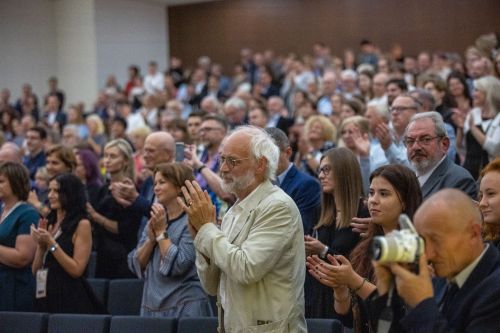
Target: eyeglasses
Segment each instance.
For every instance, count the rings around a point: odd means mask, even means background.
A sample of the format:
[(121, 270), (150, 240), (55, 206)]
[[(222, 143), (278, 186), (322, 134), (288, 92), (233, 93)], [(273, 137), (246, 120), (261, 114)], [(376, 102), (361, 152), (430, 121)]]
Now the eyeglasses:
[(219, 158), (221, 167), (225, 162), (229, 170), (231, 170), (235, 167), (237, 163), (241, 161), (251, 159), (249, 158), (245, 158), (237, 159), (230, 157), (220, 156)]
[(402, 112), (408, 110), (417, 110), (417, 107), (413, 106), (409, 107), (401, 106), (390, 107), (389, 110), (391, 112)]
[(422, 146), (426, 146), (430, 145), (431, 142), (436, 139), (440, 139), (443, 137), (441, 136), (433, 136), (435, 137), (425, 136), (427, 137), (417, 138), (419, 139), (410, 138), (408, 137), (404, 138), (403, 143), (404, 143), (406, 147), (411, 147), (415, 145), (415, 143), (417, 143)]
[(328, 176), (331, 170), (331, 166), (327, 165), (324, 166), (318, 169), (317, 173), (318, 175), (321, 174), (322, 171), (325, 176)]
[(205, 128), (201, 128), (200, 127), (199, 132), (207, 132), (215, 130), (222, 130), (221, 128), (213, 127), (203, 127)]

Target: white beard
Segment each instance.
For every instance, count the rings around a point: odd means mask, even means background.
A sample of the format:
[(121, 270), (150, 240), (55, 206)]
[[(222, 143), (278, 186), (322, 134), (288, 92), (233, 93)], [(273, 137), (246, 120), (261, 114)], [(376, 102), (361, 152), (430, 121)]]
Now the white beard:
[(228, 182), (223, 178), (222, 177), (221, 183), (221, 187), (223, 191), (236, 195), (241, 192), (248, 188), (255, 178), (255, 175), (253, 174), (249, 171), (245, 175), (233, 180), (229, 182)]

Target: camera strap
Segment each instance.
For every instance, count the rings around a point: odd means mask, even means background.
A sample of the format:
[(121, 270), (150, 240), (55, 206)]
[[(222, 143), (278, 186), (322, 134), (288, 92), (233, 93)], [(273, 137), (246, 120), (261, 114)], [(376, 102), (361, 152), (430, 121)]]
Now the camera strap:
[(390, 330), (394, 316), (392, 306), (392, 301), (394, 289), (394, 285), (392, 282), (391, 285), (389, 289), (388, 294), (387, 300), (385, 308), (381, 311), (378, 321), (377, 328), (377, 333), (388, 333)]

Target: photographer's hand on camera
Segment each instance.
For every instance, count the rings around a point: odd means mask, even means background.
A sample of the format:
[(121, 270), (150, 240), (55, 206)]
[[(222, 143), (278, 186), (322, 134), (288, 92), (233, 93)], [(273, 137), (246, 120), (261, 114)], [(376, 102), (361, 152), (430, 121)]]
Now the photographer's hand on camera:
[(427, 265), (427, 260), (424, 253), (419, 260), (419, 273), (418, 275), (396, 263), (392, 263), (388, 266), (395, 277), (396, 286), (398, 293), (411, 308), (415, 307), (424, 300), (434, 296), (430, 272)]
[(383, 264), (376, 261), (372, 261), (375, 273), (376, 279), (376, 283), (377, 291), (379, 295), (383, 295), (387, 294), (394, 280), (394, 277), (389, 267)]

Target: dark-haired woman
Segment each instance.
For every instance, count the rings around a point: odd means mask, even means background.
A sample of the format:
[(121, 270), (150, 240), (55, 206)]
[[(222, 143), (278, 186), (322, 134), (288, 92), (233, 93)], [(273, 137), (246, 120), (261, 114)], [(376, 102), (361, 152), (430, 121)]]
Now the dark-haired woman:
[(86, 191), (88, 200), (91, 205), (94, 206), (100, 201), (101, 197), (100, 192), (103, 184), (99, 168), (99, 161), (97, 156), (94, 152), (89, 149), (79, 149), (76, 154), (76, 167), (74, 172), (76, 176), (80, 179), (85, 186)]
[(141, 311), (141, 316), (163, 317), (188, 317), (211, 316), (211, 311), (208, 299), (201, 286), (195, 267), (195, 250), (191, 236), (189, 232), (187, 216), (177, 201), (177, 197), (186, 180), (194, 180), (192, 170), (184, 164), (178, 163), (171, 163), (158, 165), (154, 178), (154, 191), (158, 202), (152, 206), (151, 217), (135, 250), (130, 253), (128, 257), (129, 266), (139, 278), (145, 279)]
[[(369, 227), (367, 237), (357, 245), (352, 252), (349, 260), (341, 255), (327, 255), (329, 264), (323, 262), (316, 256), (308, 257), (307, 264), (310, 274), (323, 284), (333, 289), (335, 304), (335, 310), (338, 314), (345, 315), (341, 318), (345, 326), (353, 327), (355, 332), (372, 332), (369, 322), (369, 316), (363, 301), (376, 289), (374, 271), (369, 253), (369, 248), (374, 236), (386, 234), (398, 228), (399, 215), (404, 213), (412, 219), (415, 212), (422, 201), (419, 183), (413, 171), (401, 165), (387, 165), (374, 170), (370, 178), (371, 183), (368, 204), (372, 222)], [(398, 332), (397, 327), (393, 327), (390, 332)]]
[(84, 186), (80, 180), (73, 174), (63, 174), (56, 177), (49, 182), (49, 192), (48, 197), (51, 210), (46, 220), (42, 220), (38, 228), (32, 227), (31, 232), (33, 238), (37, 244), (36, 256), (33, 262), (32, 269), (37, 278), (36, 307), (38, 312), (59, 313), (99, 313), (104, 311), (103, 307), (97, 300), (86, 280), (83, 276), (90, 256), (92, 244), (91, 226), (86, 214), (86, 198)]
[(26, 203), (30, 187), (30, 182), (28, 170), (20, 164), (11, 162), (0, 163), (0, 199), (3, 203), (1, 208), (0, 227), (0, 311), (27, 311), (32, 310), (32, 301), (35, 288), (34, 280), (30, 270), (30, 265), (34, 257), (36, 246), (29, 234), (31, 225), (38, 223), (39, 216), (36, 210), (30, 205)]

